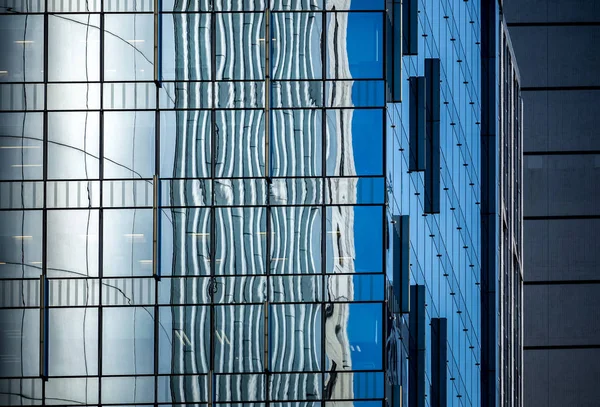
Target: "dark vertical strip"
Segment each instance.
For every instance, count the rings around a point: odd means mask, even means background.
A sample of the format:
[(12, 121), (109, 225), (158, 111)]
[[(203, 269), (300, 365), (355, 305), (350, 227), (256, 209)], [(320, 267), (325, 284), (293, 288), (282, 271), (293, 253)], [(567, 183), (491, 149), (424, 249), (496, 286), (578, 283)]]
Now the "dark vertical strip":
[(49, 45), (48, 40), (48, 29), (49, 17), (47, 4), (48, 0), (45, 0), (44, 17), (44, 48), (43, 63), (44, 97), (43, 130), (43, 173), (42, 177), (43, 187), (42, 235), (42, 263), (41, 278), (42, 302), (39, 302), (43, 309), (40, 310), (43, 323), (40, 330), (40, 338), (43, 338), (43, 343), (40, 354), (40, 373), (43, 379), (42, 384), (42, 403), (45, 402), (46, 385), (45, 383), (48, 379), (48, 351), (49, 347), (48, 340), (48, 307), (47, 266), (48, 218), (47, 202), (48, 170), (48, 97), (48, 68), (49, 64), (48, 57), (48, 49)]
[(48, 342), (49, 334), (49, 323), (48, 319), (49, 315), (48, 303), (49, 291), (49, 287), (48, 280), (45, 275), (41, 275), (39, 284), (40, 296), (40, 346), (39, 353), (40, 355), (39, 373), (44, 382), (48, 380), (48, 350), (49, 346)]
[(496, 246), (496, 217), (497, 213), (496, 202), (496, 142), (496, 127), (497, 85), (496, 81), (497, 25), (497, 3), (485, 0), (481, 0), (481, 59), (482, 63), (481, 72), (481, 221), (481, 325), (482, 346), (481, 353), (481, 406), (486, 407), (492, 407), (498, 404), (497, 390), (496, 341), (497, 311), (496, 298)]
[[(98, 325), (97, 329), (98, 335), (98, 375), (101, 379), (103, 373), (102, 351), (103, 347), (103, 292), (102, 288), (103, 274), (103, 254), (104, 226), (103, 217), (104, 211), (103, 207), (104, 185), (103, 181), (104, 177), (104, 53), (105, 34), (104, 29), (105, 25), (104, 2), (100, 2), (101, 11), (100, 18), (100, 41), (99, 45), (100, 51), (100, 59), (99, 57), (100, 67), (99, 71), (100, 79), (100, 90), (99, 145), (99, 175), (100, 179), (99, 186), (99, 200), (100, 204), (98, 232), (98, 268), (99, 294)], [(98, 393), (98, 401), (102, 403), (102, 382), (99, 378)]]
[(392, 27), (393, 31), (393, 38), (392, 51), (389, 55), (389, 59), (393, 60), (393, 73), (392, 78), (393, 82), (392, 87), (392, 100), (395, 102), (402, 102), (402, 57), (403, 53), (402, 34), (402, 2), (399, 0), (394, 0), (392, 9), (393, 17)]
[(403, 55), (417, 55), (418, 51), (418, 0), (403, 0), (402, 5), (402, 31), (403, 47), (402, 49)]
[(408, 382), (409, 390), (409, 407), (425, 407), (425, 285), (412, 285), (410, 288), (410, 295), (411, 311), (409, 315), (409, 378)]
[(409, 290), (409, 255), (410, 251), (409, 228), (409, 215), (396, 215), (392, 217), (394, 222), (393, 241), (393, 291), (395, 299), (394, 303), (398, 305), (394, 309), (394, 313), (407, 313), (410, 311)]
[(447, 331), (447, 318), (431, 318), (431, 374), (430, 407), (443, 407), (447, 406)]
[(409, 122), (410, 131), (409, 138), (409, 171), (424, 171), (426, 164), (425, 149), (426, 107), (426, 83), (424, 77), (409, 77), (410, 89)]
[(440, 213), (440, 60), (436, 58), (425, 59), (426, 97), (426, 155), (425, 184), (424, 193), (425, 197), (424, 204), (425, 205), (424, 212), (431, 214)]

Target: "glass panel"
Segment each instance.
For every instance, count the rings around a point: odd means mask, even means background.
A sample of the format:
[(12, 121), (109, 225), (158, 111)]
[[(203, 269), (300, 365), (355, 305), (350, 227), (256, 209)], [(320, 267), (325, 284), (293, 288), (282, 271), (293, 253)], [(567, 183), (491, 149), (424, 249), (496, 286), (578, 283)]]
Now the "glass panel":
[(266, 376), (263, 374), (241, 374), (236, 375), (215, 375), (215, 400), (218, 402), (232, 401), (233, 402), (248, 402), (265, 400), (266, 394)]
[(98, 242), (99, 224), (99, 215), (97, 210), (73, 210), (69, 211), (48, 211), (48, 235), (53, 237), (47, 241), (47, 253), (48, 275), (54, 277), (62, 276), (73, 277), (98, 276), (99, 254)]
[(174, 179), (170, 180), (162, 180), (160, 186), (160, 196), (161, 207), (179, 207), (183, 206), (202, 207), (206, 207), (212, 205), (212, 186), (213, 182), (209, 179)]
[[(159, 101), (161, 109), (205, 109), (213, 107), (213, 90), (215, 86), (209, 82), (163, 82), (162, 86), (159, 90)], [(149, 84), (154, 88), (155, 84)], [(154, 98), (151, 102), (154, 103)]]
[(101, 379), (102, 391), (102, 403), (150, 403), (154, 402), (155, 377), (104, 377)]
[(118, 276), (135, 276), (139, 275), (152, 276), (152, 269), (148, 267), (148, 262), (152, 262), (152, 248), (153, 224), (152, 210), (142, 209), (126, 210), (105, 210), (104, 215), (103, 258), (104, 267), (103, 272), (105, 277)]
[(217, 82), (215, 92), (215, 101), (214, 106), (217, 108), (229, 109), (250, 108), (265, 108), (265, 82), (254, 82), (246, 81), (244, 82)]
[[(301, 373), (299, 374), (274, 374), (270, 375), (269, 400), (312, 400), (319, 399), (321, 395), (322, 383), (322, 373)], [(300, 406), (313, 405), (306, 403), (282, 403), (281, 406), (292, 407), (288, 404)]]
[(0, 258), (1, 278), (37, 278), (41, 275), (42, 247), (42, 215), (41, 211), (0, 211)]
[(100, 181), (48, 181), (46, 184), (46, 206), (49, 208), (88, 208), (100, 206)]
[(90, 82), (99, 81), (100, 55), (100, 16), (95, 14), (50, 15), (48, 19), (48, 81), (73, 81)]
[(216, 118), (216, 173), (216, 177), (257, 177), (264, 176), (265, 168), (265, 136), (264, 111), (247, 110), (245, 111), (216, 111)]
[(384, 118), (383, 111), (379, 109), (348, 109), (344, 110), (327, 110), (327, 175), (339, 175), (343, 176), (362, 175), (383, 175), (383, 162)]
[(97, 403), (99, 387), (97, 378), (53, 378), (45, 383), (45, 403), (48, 405), (76, 405)]
[(242, 205), (246, 206), (265, 205), (267, 202), (267, 189), (268, 185), (266, 179), (263, 178), (259, 179), (227, 179), (215, 180), (214, 197), (216, 205), (231, 206), (235, 206)]
[(207, 288), (212, 295), (215, 303), (233, 304), (254, 303), (261, 303), (265, 301), (266, 297), (266, 276), (237, 276), (235, 277), (216, 277), (212, 283)]
[(156, 103), (156, 85), (152, 82), (137, 82), (133, 83), (103, 83), (104, 92), (103, 97), (103, 107), (110, 110), (129, 109), (155, 109)]
[(311, 108), (323, 106), (323, 81), (271, 81), (271, 106), (274, 108)]
[(63, 179), (73, 178), (80, 179), (99, 179), (99, 112), (54, 112), (48, 114), (48, 178)]
[(271, 149), (270, 154), (272, 162), (272, 170), (273, 176), (317, 176), (322, 174), (322, 144), (323, 116), (321, 110), (274, 110), (272, 114)]
[(112, 207), (153, 207), (154, 189), (153, 181), (149, 180), (130, 181), (126, 180), (120, 181), (107, 181), (103, 182), (103, 205), (105, 208)]
[(48, 283), (49, 287), (48, 302), (48, 306), (90, 306), (99, 305), (99, 287), (100, 283), (98, 279), (77, 278), (61, 279), (57, 279), (51, 278)]
[(327, 272), (340, 273), (365, 272), (382, 272), (383, 254), (383, 215), (381, 206), (336, 206), (327, 208), (327, 262), (326, 266)]
[[(272, 372), (309, 371), (320, 371), (321, 366), (322, 321), (321, 304), (283, 304), (281, 305), (271, 305), (269, 319), (269, 348), (270, 368)], [(295, 388), (295, 391), (303, 391), (298, 384), (303, 383), (306, 391), (311, 394), (318, 394), (320, 386), (315, 388), (316, 382), (305, 377), (298, 382), (300, 378), (292, 378), (280, 377), (274, 380), (276, 394), (283, 390), (286, 384), (290, 384), (290, 389)], [(292, 387), (291, 383), (284, 382), (296, 382), (296, 385)], [(306, 398), (307, 394), (302, 394), (300, 398)]]
[[(384, 274), (369, 275), (350, 274), (348, 275), (330, 275), (326, 277), (327, 281), (327, 290), (328, 296), (327, 301), (345, 302), (348, 301), (384, 301)], [(348, 291), (349, 296), (344, 296), (344, 291)], [(352, 287), (351, 291), (345, 287)]]
[(12, 280), (6, 279), (4, 280), (0, 280), (0, 307), (7, 308), (32, 307), (39, 307), (40, 299), (40, 279), (16, 279)]
[(210, 294), (214, 292), (215, 288), (215, 279), (208, 277), (163, 277), (158, 285), (158, 304), (209, 304), (212, 298)]
[[(239, 305), (219, 306), (215, 307), (214, 355), (215, 361), (215, 372), (223, 373), (264, 372), (264, 305), (259, 305)], [(217, 384), (217, 394), (220, 388)], [(246, 381), (245, 385), (250, 386)]]
[(55, 12), (101, 12), (101, 0), (72, 0), (68, 2), (61, 0), (48, 0), (48, 11)]
[[(2, 351), (3, 357), (1, 363), (0, 376), (4, 377), (37, 376), (39, 375), (39, 343), (40, 339), (39, 326), (40, 318), (39, 313), (39, 309), (4, 309), (0, 311), (0, 326), (3, 332), (2, 343)], [(19, 390), (14, 393), (18, 394)]]
[[(357, 81), (326, 81), (326, 89), (327, 107), (384, 107), (386, 100), (384, 81), (355, 80)], [(348, 97), (348, 93), (351, 93), (351, 98)]]
[(13, 14), (14, 15), (0, 15), (0, 55), (2, 55), (2, 65), (0, 68), (0, 82), (39, 82), (43, 81), (44, 57), (44, 23), (43, 16), (37, 15), (29, 15), (25, 16)]
[(379, 178), (368, 178), (327, 178), (326, 199), (326, 204), (383, 204), (385, 201), (385, 180), (383, 177)]
[(328, 40), (329, 44), (328, 51), (328, 78), (344, 79), (361, 78), (383, 78), (383, 13), (339, 13), (328, 13), (327, 18), (332, 34)]
[(281, 302), (317, 302), (322, 301), (322, 293), (323, 275), (309, 276), (302, 276), (269, 276), (270, 291), (269, 295), (270, 301), (274, 303)]
[(264, 13), (237, 13), (233, 14), (216, 14), (216, 80), (223, 80), (252, 79), (261, 80), (264, 76), (265, 47), (264, 20)]
[(210, 215), (210, 210), (199, 208), (192, 208), (163, 211), (160, 242), (161, 248), (161, 275), (210, 275), (210, 234), (211, 230)]
[(104, 18), (105, 23), (104, 32), (104, 41), (105, 52), (104, 69), (105, 81), (121, 81), (134, 80), (138, 81), (154, 79), (154, 17), (150, 14), (107, 14)]
[(272, 67), (274, 79), (321, 79), (323, 67), (321, 42), (323, 38), (323, 13), (272, 13)]
[(155, 112), (105, 112), (104, 117), (104, 176), (108, 178), (152, 178), (154, 173), (155, 159), (154, 149), (155, 139)]
[(40, 113), (2, 113), (0, 116), (0, 179), (6, 180), (27, 179), (41, 179), (43, 172), (43, 115)]
[(245, 274), (265, 274), (266, 240), (261, 233), (266, 233), (266, 212), (264, 208), (218, 208), (216, 212), (216, 256), (214, 260), (215, 274), (220, 275)]
[(154, 372), (154, 358), (150, 356), (154, 354), (154, 307), (104, 307), (102, 318), (102, 374), (145, 374)]
[[(102, 301), (103, 305), (153, 305), (155, 302), (155, 290), (156, 280), (153, 278), (137, 278), (133, 279), (123, 278), (117, 279), (102, 279)], [(151, 268), (153, 264), (149, 263), (145, 266)]]
[(98, 375), (98, 310), (94, 308), (51, 308), (49, 312), (49, 340), (48, 367), (50, 376), (73, 375)]
[[(211, 15), (207, 13), (181, 14), (177, 13), (172, 15), (164, 14), (162, 20), (162, 59), (161, 72), (163, 80), (211, 80), (211, 58), (212, 54), (211, 43)], [(164, 0), (163, 5), (168, 2)]]
[[(205, 373), (209, 372), (211, 354), (210, 345), (210, 308), (205, 306), (175, 306), (171, 307), (160, 307), (159, 316), (159, 373)], [(178, 299), (174, 298), (173, 304), (181, 303)]]
[[(8, 111), (15, 110), (23, 110), (27, 111), (36, 110), (42, 110), (44, 107), (44, 84), (6, 84), (0, 84), (0, 110)], [(49, 104), (49, 109), (51, 108)]]
[[(344, 400), (353, 399), (367, 399), (371, 398), (375, 399), (384, 397), (385, 390), (385, 380), (383, 372), (336, 372), (333, 374), (327, 373), (325, 377), (325, 382), (324, 386), (328, 399), (340, 399)], [(409, 400), (406, 396), (405, 400)]]
[(210, 111), (185, 111), (164, 111), (160, 113), (160, 151), (161, 177), (186, 178), (202, 178), (210, 176), (211, 172), (212, 140), (212, 124)]
[(289, 178), (285, 179), (272, 179), (270, 187), (270, 192), (271, 204), (280, 205), (317, 205), (323, 203), (323, 179), (319, 178)]
[[(271, 228), (272, 232), (271, 253), (271, 274), (296, 274), (321, 273), (321, 243), (322, 239), (321, 228), (322, 221), (321, 217), (322, 211), (317, 207), (272, 207), (271, 212)], [(266, 234), (261, 236), (266, 238)]]
[(196, 375), (194, 376), (158, 376), (158, 402), (179, 402), (187, 404), (168, 404), (168, 406), (177, 407), (207, 407), (207, 404), (192, 404), (192, 402), (202, 401), (207, 403), (208, 399), (208, 380), (206, 375)]
[(47, 102), (48, 110), (86, 110), (91, 109), (98, 110), (100, 107), (100, 84), (96, 83), (81, 84), (73, 83), (68, 84), (51, 84), (47, 85)]
[(43, 206), (43, 192), (44, 186), (42, 182), (0, 182), (0, 209), (41, 209)]

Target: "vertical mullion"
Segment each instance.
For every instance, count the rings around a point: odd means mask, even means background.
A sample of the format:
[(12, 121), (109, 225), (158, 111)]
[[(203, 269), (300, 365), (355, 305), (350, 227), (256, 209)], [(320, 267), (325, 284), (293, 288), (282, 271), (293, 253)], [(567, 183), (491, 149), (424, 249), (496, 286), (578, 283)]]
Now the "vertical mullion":
[(103, 221), (104, 210), (103, 204), (104, 154), (104, 59), (104, 2), (100, 2), (100, 18), (99, 25), (100, 29), (99, 48), (100, 55), (99, 62), (100, 66), (99, 73), (100, 85), (99, 93), (100, 91), (99, 144), (99, 195), (100, 203), (98, 233), (98, 258), (99, 266), (98, 270), (99, 288), (98, 332), (98, 374), (99, 378), (98, 393), (98, 402), (102, 404), (102, 358), (103, 336), (102, 323), (103, 325), (103, 300), (102, 296), (103, 262), (103, 238), (104, 234)]
[(46, 202), (47, 198), (48, 162), (48, 102), (47, 98), (48, 70), (48, 22), (49, 18), (48, 9), (48, 0), (45, 0), (44, 16), (43, 63), (44, 96), (43, 129), (43, 173), (42, 177), (43, 189), (42, 232), (42, 266), (40, 284), (41, 295), (40, 310), (40, 319), (43, 323), (40, 328), (40, 340), (43, 340), (43, 344), (40, 350), (40, 374), (42, 377), (42, 404), (45, 404), (46, 390), (46, 382), (48, 379), (48, 351), (49, 347), (48, 340), (48, 313), (47, 266), (47, 246), (48, 234), (47, 221), (48, 215)]
[(270, 343), (269, 331), (270, 291), (270, 283), (272, 232), (271, 220), (272, 216), (270, 193), (271, 183), (271, 147), (270, 143), (271, 135), (271, 59), (271, 48), (273, 35), (271, 31), (272, 27), (271, 20), (271, 1), (267, 0), (264, 17), (265, 23), (265, 92), (265, 173), (267, 182), (266, 211), (266, 245), (265, 249), (266, 259), (265, 265), (266, 281), (267, 290), (264, 311), (264, 356), (263, 367), (265, 374), (265, 406), (269, 407), (270, 383), (271, 376), (270, 371), (269, 349)]
[(325, 309), (327, 297), (326, 294), (327, 238), (327, 208), (326, 204), (327, 178), (327, 158), (326, 154), (327, 148), (327, 111), (326, 107), (327, 97), (327, 58), (327, 13), (322, 10), (321, 15), (322, 26), (321, 51), (321, 64), (322, 106), (321, 129), (322, 168), (321, 169), (322, 190), (321, 217), (321, 278), (322, 282), (321, 293), (321, 307), (320, 311), (321, 317), (321, 341), (320, 345), (321, 353), (320, 357), (321, 361), (321, 382), (323, 388), (326, 379), (325, 374), (325, 345), (326, 341), (325, 332)]

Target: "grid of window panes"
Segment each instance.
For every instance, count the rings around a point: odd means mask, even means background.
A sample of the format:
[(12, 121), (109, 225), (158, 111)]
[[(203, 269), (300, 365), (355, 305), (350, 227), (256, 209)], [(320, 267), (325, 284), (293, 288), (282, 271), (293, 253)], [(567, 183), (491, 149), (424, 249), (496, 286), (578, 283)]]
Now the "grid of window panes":
[[(480, 5), (478, 1), (418, 0), (418, 55), (403, 57), (403, 78), (425, 76), (425, 58), (440, 58), (440, 95), (441, 101), (440, 134), (440, 214), (429, 214), (425, 209), (425, 185), (424, 172), (409, 172), (410, 141), (409, 132), (410, 87), (408, 81), (403, 81), (402, 102), (388, 105), (387, 133), (388, 137), (387, 160), (388, 173), (394, 174), (390, 184), (388, 222), (394, 214), (410, 215), (410, 274), (411, 284), (425, 284), (426, 325), (429, 329), (431, 318), (447, 318), (448, 324), (447, 399), (448, 405), (480, 405), (480, 354), (481, 350), (480, 329), (480, 191), (482, 181), (480, 177), (480, 91), (481, 49)], [(428, 401), (432, 382), (430, 353), (427, 349), (425, 365), (425, 394)], [(429, 348), (431, 341), (431, 331), (427, 328), (425, 344)], [(392, 262), (391, 255), (388, 259), (388, 271)], [(403, 352), (409, 353), (406, 345)]]
[(0, 0), (0, 321), (1, 325), (0, 396), (1, 405), (262, 405), (268, 402), (292, 406), (349, 403), (365, 406), (382, 406), (384, 395), (385, 340), (384, 295), (385, 181), (384, 2), (349, 0), (194, 1), (170, 0)]

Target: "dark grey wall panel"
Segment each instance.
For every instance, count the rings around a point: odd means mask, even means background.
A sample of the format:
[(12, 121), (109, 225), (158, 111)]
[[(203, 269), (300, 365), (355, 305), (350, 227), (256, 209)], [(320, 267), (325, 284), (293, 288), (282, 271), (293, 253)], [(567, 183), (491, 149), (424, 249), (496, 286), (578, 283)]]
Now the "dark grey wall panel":
[(527, 249), (524, 254), (525, 281), (595, 280), (600, 280), (600, 240), (597, 236), (600, 229), (600, 219), (556, 219), (554, 220), (533, 220), (525, 221), (524, 228), (524, 245)]
[(529, 285), (525, 287), (524, 294), (525, 329), (524, 346), (555, 346), (600, 345), (600, 323), (598, 313), (600, 306), (600, 284), (561, 284), (557, 285)]
[(506, 20), (512, 23), (553, 22), (584, 22), (597, 21), (597, 16), (600, 15), (600, 2), (593, 0), (514, 0), (510, 1), (504, 1), (504, 12)]
[(521, 27), (517, 26), (509, 28), (522, 80), (521, 87), (590, 86), (600, 86), (600, 77), (597, 73), (600, 69), (600, 54), (597, 49), (600, 39), (600, 26), (573, 27), (569, 26), (537, 27)]
[(533, 91), (523, 92), (524, 106), (524, 151), (565, 151), (600, 150), (600, 137), (597, 137), (600, 126), (600, 102), (600, 91), (590, 90), (586, 91)]
[(592, 154), (588, 155), (564, 155), (554, 156), (544, 155), (524, 156), (524, 216), (553, 216), (576, 215), (595, 215), (600, 214), (600, 207), (597, 195), (598, 186), (597, 182), (600, 177), (600, 154)]
[(597, 362), (600, 358), (600, 349), (566, 349), (562, 350), (526, 350), (524, 356), (525, 369), (524, 374), (525, 396), (524, 405), (528, 407), (562, 407), (566, 406), (589, 407), (597, 407), (599, 398), (598, 393), (598, 384), (600, 380), (600, 366)]

